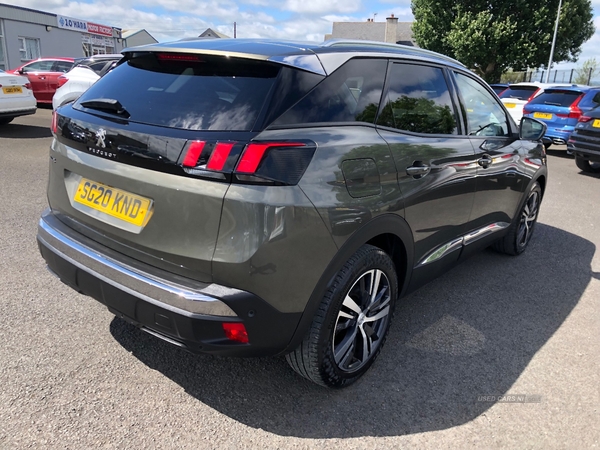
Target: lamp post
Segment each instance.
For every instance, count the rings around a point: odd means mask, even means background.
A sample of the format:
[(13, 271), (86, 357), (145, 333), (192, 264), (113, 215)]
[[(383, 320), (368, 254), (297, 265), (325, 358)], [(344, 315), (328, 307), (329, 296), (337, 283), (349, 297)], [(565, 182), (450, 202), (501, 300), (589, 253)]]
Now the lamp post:
[(557, 34), (560, 16), (560, 12), (562, 4), (562, 0), (559, 0), (559, 4), (556, 21), (554, 31), (549, 61), (548, 68), (546, 76), (546, 81), (544, 82), (549, 83), (551, 65), (552, 65)]

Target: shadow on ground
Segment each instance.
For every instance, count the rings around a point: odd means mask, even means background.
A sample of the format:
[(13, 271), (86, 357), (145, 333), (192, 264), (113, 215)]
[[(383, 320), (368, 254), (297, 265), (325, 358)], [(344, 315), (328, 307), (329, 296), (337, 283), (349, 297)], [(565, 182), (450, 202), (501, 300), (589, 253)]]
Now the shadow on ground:
[(33, 125), (25, 125), (13, 123), (9, 123), (0, 127), (0, 137), (7, 138), (18, 139), (47, 138), (52, 136), (49, 123), (47, 128)]
[(280, 435), (308, 438), (340, 438), (366, 436), (394, 436), (449, 428), (466, 423), (486, 411), (494, 403), (478, 402), (478, 396), (507, 394), (550, 395), (541, 384), (535, 392), (509, 392), (511, 387), (543, 345), (549, 340), (577, 304), (592, 276), (591, 263), (596, 247), (582, 237), (539, 223), (528, 252), (516, 258), (503, 256), (488, 250), (475, 256), (405, 299), (399, 305), (389, 338), (377, 362), (362, 380), (347, 389), (332, 391), (311, 384), (295, 374), (282, 358), (239, 359), (192, 355), (148, 335), (119, 319), (113, 319), (110, 329), (115, 339), (150, 368), (157, 370), (184, 388), (188, 394), (225, 415), (246, 425)]

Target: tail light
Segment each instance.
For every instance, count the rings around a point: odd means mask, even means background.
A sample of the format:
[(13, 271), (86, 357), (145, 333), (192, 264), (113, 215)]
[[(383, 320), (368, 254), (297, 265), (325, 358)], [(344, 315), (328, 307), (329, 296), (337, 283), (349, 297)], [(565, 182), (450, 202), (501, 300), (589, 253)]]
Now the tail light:
[(256, 141), (248, 143), (231, 141), (189, 141), (183, 150), (182, 165), (187, 174), (247, 184), (260, 184), (293, 185), (297, 184), (311, 161), (317, 146), (313, 141), (300, 140), (298, 141)]
[(523, 115), (526, 115), (531, 114), (531, 111), (527, 109), (524, 106), (523, 111)]
[(51, 128), (51, 132), (55, 135), (57, 134), (58, 124), (58, 116), (56, 111), (53, 111), (52, 116)]
[(569, 118), (571, 118), (580, 119), (583, 114), (582, 110), (578, 107), (578, 105), (582, 99), (584, 95), (585, 94), (581, 94), (572, 104), (569, 109), (568, 119)]
[(23, 85), (26, 89), (31, 90), (32, 90), (32, 86), (31, 83), (26, 83)]
[(57, 78), (58, 83), (58, 88), (59, 88), (66, 84), (69, 80), (68, 78), (63, 75), (62, 75)]
[(592, 117), (584, 115), (583, 115), (579, 118), (578, 122), (581, 122), (586, 123), (592, 120)]
[(534, 91), (532, 95), (527, 99), (527, 102), (531, 101), (537, 94), (540, 90), (540, 88), (538, 88), (538, 89)]

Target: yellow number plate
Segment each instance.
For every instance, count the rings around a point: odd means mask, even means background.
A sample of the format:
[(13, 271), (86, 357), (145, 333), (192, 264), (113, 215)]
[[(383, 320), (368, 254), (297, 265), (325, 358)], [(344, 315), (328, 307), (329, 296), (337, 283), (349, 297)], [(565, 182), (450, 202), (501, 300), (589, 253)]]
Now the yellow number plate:
[(515, 108), (516, 106), (516, 104), (514, 103), (505, 103), (505, 107), (508, 108)]
[(600, 119), (595, 119), (592, 124), (593, 127), (600, 128)]
[(82, 178), (77, 189), (74, 200), (93, 209), (117, 218), (131, 224), (138, 226), (142, 226), (149, 211), (151, 204), (151, 200), (145, 198), (116, 188)]
[(16, 86), (12, 87), (2, 87), (3, 93), (6, 94), (20, 94), (23, 92), (21, 87), (19, 86)]
[(545, 113), (535, 112), (533, 115), (534, 118), (543, 119), (552, 119), (552, 114), (548, 113)]

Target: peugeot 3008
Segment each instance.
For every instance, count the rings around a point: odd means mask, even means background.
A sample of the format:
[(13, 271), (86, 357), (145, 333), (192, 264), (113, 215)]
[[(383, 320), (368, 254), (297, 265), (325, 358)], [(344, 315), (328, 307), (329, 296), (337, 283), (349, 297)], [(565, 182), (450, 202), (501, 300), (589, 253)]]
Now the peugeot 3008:
[(125, 50), (122, 62), (73, 103), (59, 108), (53, 116), (48, 193), (49, 206), (40, 219), (37, 242), (50, 270), (69, 286), (103, 303), (117, 316), (151, 334), (190, 351), (232, 356), (285, 355), (292, 368), (305, 378), (328, 387), (345, 387), (368, 371), (384, 344), (397, 299), (456, 264), (473, 252), (491, 245), (502, 252), (517, 256), (527, 248), (534, 229), (547, 178), (546, 159), (541, 140), (546, 126), (531, 118), (524, 118), (519, 129), (490, 88), (458, 62), (426, 50), (370, 42), (332, 41), (321, 44), (262, 40), (220, 39), (158, 44)]

